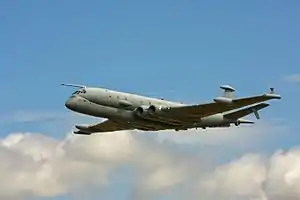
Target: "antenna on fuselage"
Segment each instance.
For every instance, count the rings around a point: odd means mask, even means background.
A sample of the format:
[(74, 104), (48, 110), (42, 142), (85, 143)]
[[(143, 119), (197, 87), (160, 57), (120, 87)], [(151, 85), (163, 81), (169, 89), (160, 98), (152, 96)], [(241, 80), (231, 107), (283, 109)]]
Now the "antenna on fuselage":
[(232, 86), (228, 85), (221, 85), (220, 87), (223, 91), (223, 92), (222, 96), (230, 99), (232, 99), (236, 96), (234, 96), (235, 90)]
[(72, 84), (68, 84), (62, 83), (61, 85), (65, 86), (78, 88), (82, 89), (83, 93), (84, 91), (85, 93), (87, 86), (83, 85)]

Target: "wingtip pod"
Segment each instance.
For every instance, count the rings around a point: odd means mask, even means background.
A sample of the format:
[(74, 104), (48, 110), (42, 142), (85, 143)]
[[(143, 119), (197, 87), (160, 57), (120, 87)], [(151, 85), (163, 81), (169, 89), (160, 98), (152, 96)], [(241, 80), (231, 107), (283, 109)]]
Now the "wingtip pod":
[(80, 130), (78, 130), (73, 132), (74, 134), (83, 135), (91, 135), (91, 134), (88, 130), (89, 126), (87, 125), (75, 125), (76, 128)]
[(281, 99), (283, 98), (279, 95), (275, 94), (265, 94), (265, 96), (269, 97), (271, 99)]
[(79, 135), (91, 135), (91, 133), (89, 133), (81, 131), (75, 131), (72, 133)]
[(80, 130), (85, 130), (89, 129), (89, 125), (81, 124), (79, 125), (75, 125), (76, 128)]
[(272, 99), (281, 99), (282, 98), (279, 94), (275, 94), (275, 89), (272, 87), (271, 87), (269, 92), (264, 95)]
[(255, 122), (251, 120), (243, 119), (238, 119), (238, 121), (237, 119), (238, 123), (243, 124), (255, 124)]

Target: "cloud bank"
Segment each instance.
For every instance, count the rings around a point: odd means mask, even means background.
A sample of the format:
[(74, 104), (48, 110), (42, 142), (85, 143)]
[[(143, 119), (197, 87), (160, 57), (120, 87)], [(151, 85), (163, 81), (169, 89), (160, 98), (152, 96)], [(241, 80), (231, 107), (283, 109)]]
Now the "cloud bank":
[[(239, 128), (200, 131), (149, 133), (124, 131), (120, 132), (90, 136), (79, 136), (68, 134), (62, 139), (57, 139), (37, 133), (12, 133), (0, 140), (0, 157), (1, 161), (0, 170), (0, 199), (29, 199), (34, 196), (45, 197), (53, 197), (66, 194), (72, 194), (74, 198), (85, 193), (90, 193), (90, 200), (95, 193), (95, 199), (99, 198), (103, 188), (113, 187), (112, 175), (122, 166), (131, 169), (130, 178), (132, 176), (130, 197), (126, 197), (122, 199), (140, 199), (145, 200), (168, 196), (174, 199), (204, 199), (211, 200), (215, 199), (224, 200), (277, 200), (281, 199), (292, 200), (300, 199), (300, 149), (296, 148), (285, 151), (279, 149), (271, 155), (254, 152), (247, 152), (247, 148), (259, 144), (259, 140), (265, 141), (277, 130), (268, 125)], [(233, 150), (241, 151), (241, 155), (230, 155)]]

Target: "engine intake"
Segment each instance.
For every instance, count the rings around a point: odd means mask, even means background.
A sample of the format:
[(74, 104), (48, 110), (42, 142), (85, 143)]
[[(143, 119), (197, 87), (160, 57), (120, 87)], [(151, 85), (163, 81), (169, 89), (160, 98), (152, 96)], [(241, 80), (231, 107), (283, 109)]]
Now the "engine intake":
[(162, 110), (162, 106), (156, 107), (158, 106), (152, 105), (148, 107), (150, 108), (148, 110), (150, 115), (152, 115), (157, 114), (155, 113), (159, 111)]
[(139, 106), (141, 107), (137, 107), (135, 110), (135, 112), (139, 115), (143, 115), (147, 112), (148, 112), (149, 107), (145, 106)]
[(173, 120), (168, 117), (167, 118), (163, 116), (158, 113), (161, 109), (162, 111), (162, 106), (159, 106), (151, 105), (149, 106), (143, 106), (137, 107), (134, 111), (137, 116), (142, 118), (144, 119), (148, 119), (153, 121), (157, 121), (161, 123), (163, 123), (175, 125), (179, 125), (182, 123), (175, 120)]
[(157, 109), (156, 110), (156, 106), (152, 105), (148, 107), (150, 108), (148, 109), (150, 114), (154, 114), (155, 113)]

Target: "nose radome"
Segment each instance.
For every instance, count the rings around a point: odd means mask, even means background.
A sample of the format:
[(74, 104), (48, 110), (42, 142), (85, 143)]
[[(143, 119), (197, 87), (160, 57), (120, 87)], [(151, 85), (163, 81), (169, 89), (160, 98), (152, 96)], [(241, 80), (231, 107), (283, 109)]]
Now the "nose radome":
[(65, 106), (69, 109), (73, 108), (72, 107), (72, 103), (73, 105), (72, 100), (70, 97), (65, 103)]

